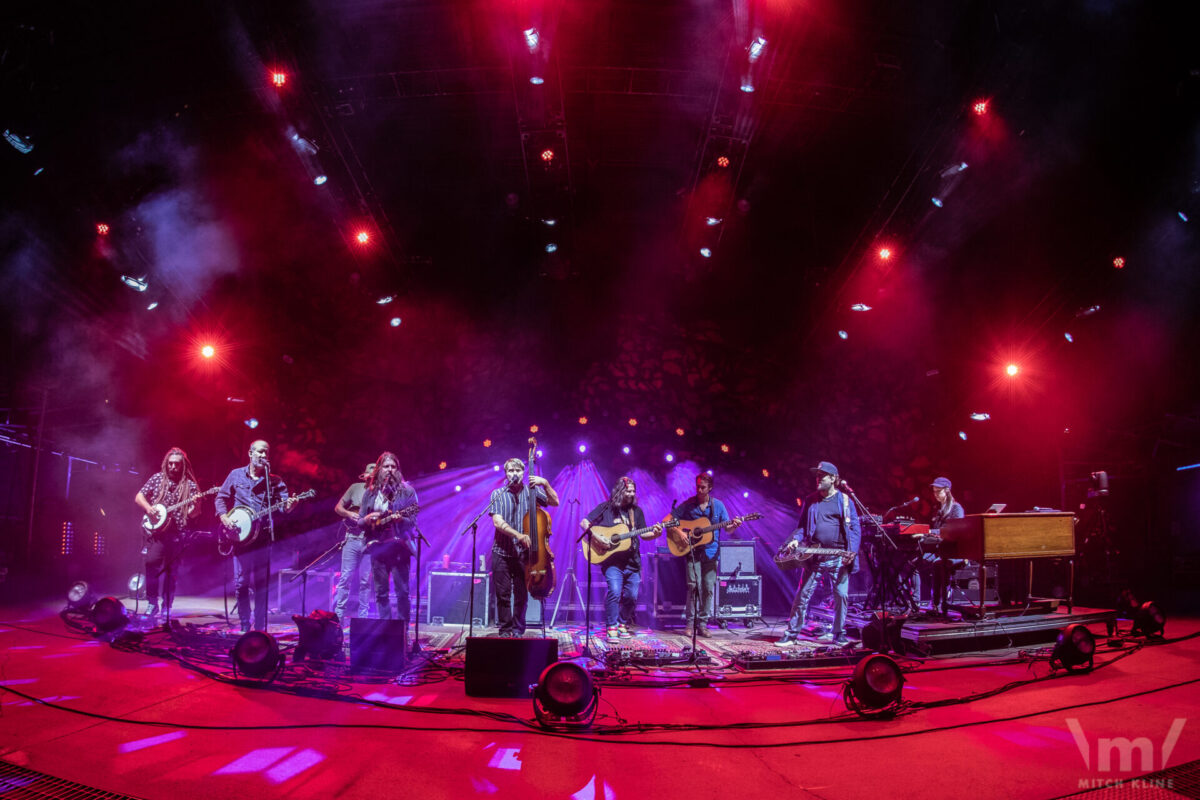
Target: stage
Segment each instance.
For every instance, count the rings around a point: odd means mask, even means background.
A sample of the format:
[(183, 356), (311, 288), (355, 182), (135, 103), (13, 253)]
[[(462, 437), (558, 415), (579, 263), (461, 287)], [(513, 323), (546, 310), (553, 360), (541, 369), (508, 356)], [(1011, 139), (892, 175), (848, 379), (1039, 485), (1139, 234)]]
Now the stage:
[[(1196, 771), (1200, 742), (1191, 728), (1200, 706), (1195, 688), (1200, 622), (1171, 619), (1161, 644), (1122, 636), (1109, 648), (1103, 622), (1090, 625), (1099, 643), (1093, 672), (1052, 675), (1045, 648), (1006, 648), (921, 659), (897, 654), (905, 678), (901, 711), (893, 718), (861, 720), (845, 710), (842, 687), (865, 650), (805, 642), (788, 649), (774, 647), (783, 625), (730, 626), (698, 641), (701, 656), (690, 660), (689, 637), (643, 629), (615, 644), (591, 639), (594, 660), (584, 660), (601, 691), (599, 715), (592, 729), (565, 734), (541, 730), (533, 721), (531, 700), (470, 697), (464, 693), (463, 626), (421, 626), (421, 651), (401, 674), (351, 674), (345, 661), (289, 664), (273, 684), (233, 680), (229, 651), (240, 634), (220, 618), (221, 598), (180, 598), (172, 633), (133, 622), (112, 644), (67, 623), (51, 605), (4, 609), (0, 635), (4, 656), (0, 787), (41, 786), (45, 776), (135, 797), (370, 796), (412, 792), (428, 798), (488, 794), (586, 798), (727, 796), (730, 792), (824, 798), (961, 796), (966, 788), (985, 797), (1058, 797), (1160, 770), (1165, 756), (1175, 782)], [(1154, 762), (1145, 764), (1135, 749), (1128, 764), (1097, 752), (1101, 738), (1148, 739)], [(564, 659), (578, 656), (584, 631), (575, 627), (549, 629)], [(271, 625), (285, 651), (297, 640), (294, 624)]]

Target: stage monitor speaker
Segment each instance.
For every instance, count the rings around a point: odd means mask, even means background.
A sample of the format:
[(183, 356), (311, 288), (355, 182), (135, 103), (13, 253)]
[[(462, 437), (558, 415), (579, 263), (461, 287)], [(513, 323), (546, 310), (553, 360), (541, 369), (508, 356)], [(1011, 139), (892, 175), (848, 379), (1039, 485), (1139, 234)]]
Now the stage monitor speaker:
[[(954, 571), (949, 588), (949, 599), (951, 603), (979, 603), (979, 593), (978, 567), (968, 567)], [(996, 565), (990, 564), (985, 566), (986, 588), (985, 602), (999, 602), (999, 596), (996, 584)]]
[(357, 672), (368, 669), (394, 673), (399, 673), (405, 668), (407, 655), (407, 621), (399, 620), (385, 620), (362, 618), (351, 618), (350, 623), (350, 660), (351, 672)]
[(473, 637), (467, 639), (465, 665), (465, 692), (468, 696), (481, 697), (531, 698), (531, 689), (544, 669), (558, 660), (558, 641), (552, 638), (519, 638)]
[(718, 555), (718, 575), (723, 576), (733, 575), (735, 572), (739, 575), (756, 575), (755, 560), (755, 539), (750, 540), (721, 540)]
[(904, 644), (902, 636), (902, 630), (905, 619), (893, 617), (884, 612), (876, 612), (871, 618), (869, 623), (861, 628), (861, 636), (862, 644), (865, 648), (882, 653), (893, 652), (900, 654), (904, 652)]
[(280, 613), (305, 615), (315, 610), (331, 610), (334, 606), (334, 573), (327, 571), (309, 570), (307, 580), (302, 576), (296, 577), (299, 571), (291, 569), (283, 569), (278, 572), (274, 608), (278, 608)]

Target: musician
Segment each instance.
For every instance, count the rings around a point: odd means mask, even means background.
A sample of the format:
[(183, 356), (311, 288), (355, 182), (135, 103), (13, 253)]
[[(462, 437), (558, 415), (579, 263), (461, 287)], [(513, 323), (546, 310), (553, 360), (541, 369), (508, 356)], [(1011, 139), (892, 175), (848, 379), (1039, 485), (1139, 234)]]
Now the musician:
[[(409, 575), (412, 556), (415, 550), (412, 538), (415, 534), (415, 514), (380, 524), (387, 515), (416, 504), (418, 500), (415, 488), (403, 478), (396, 454), (384, 451), (378, 458), (371, 473), (366, 479), (366, 489), (361, 503), (359, 526), (372, 541), (368, 548), (371, 559), (371, 573), (375, 591), (377, 612), (380, 619), (396, 619), (408, 622), (410, 615)], [(389, 594), (393, 581), (397, 599), (397, 608), (393, 616)]]
[(805, 500), (805, 512), (793, 549), (803, 546), (842, 550), (847, 554), (843, 556), (815, 556), (805, 561), (800, 583), (794, 599), (786, 633), (776, 644), (786, 646), (796, 641), (807, 616), (808, 606), (820, 576), (830, 576), (835, 590), (834, 622), (832, 630), (818, 638), (841, 646), (849, 643), (843, 632), (848, 603), (849, 575), (859, 569), (857, 557), (861, 536), (860, 522), (855, 505), (846, 494), (838, 490), (841, 483), (837, 467), (830, 462), (822, 461), (812, 471), (817, 481), (817, 491)]
[[(934, 510), (930, 523), (931, 532), (938, 533), (945, 522), (965, 517), (963, 506), (955, 500), (952, 494), (952, 483), (947, 477), (937, 477), (930, 486), (934, 501)], [(961, 566), (967, 562), (942, 558), (933, 553), (924, 553), (921, 565), (926, 573), (932, 573), (933, 581), (930, 610), (935, 612), (945, 610), (946, 594), (951, 570)], [(918, 569), (913, 578), (915, 600), (919, 606), (921, 598), (920, 585), (921, 569)]]
[[(162, 584), (163, 612), (168, 622), (177, 580), (176, 569), (180, 553), (180, 538), (188, 530), (189, 521), (200, 514), (199, 502), (171, 511), (164, 526), (148, 535), (144, 548), (147, 602), (147, 615), (153, 619), (159, 613), (160, 580)], [(149, 478), (135, 497), (135, 502), (152, 522), (158, 523), (157, 505), (169, 507), (182, 503), (199, 492), (198, 484), (185, 451), (178, 447), (171, 447), (163, 457), (159, 471)]]
[(350, 523), (345, 526), (345, 537), (341, 547), (341, 569), (336, 591), (335, 610), (340, 622), (346, 620), (345, 612), (350, 592), (351, 581), (356, 581), (358, 585), (356, 617), (368, 617), (372, 575), (370, 557), (365, 551), (365, 534), (358, 524), (363, 499), (366, 489), (366, 481), (374, 472), (376, 465), (373, 461), (366, 466), (358, 481), (350, 485), (334, 507), (335, 513)]
[[(514, 456), (505, 462), (506, 485), (491, 492), (488, 509), (495, 527), (491, 563), (494, 590), (496, 595), (499, 633), (500, 637), (522, 637), (526, 628), (526, 612), (528, 600), (528, 591), (525, 578), (525, 565), (531, 543), (530, 536), (522, 532), (522, 521), (530, 514), (529, 495), (524, 485), (525, 462)], [(559, 506), (559, 496), (544, 477), (530, 475), (529, 484), (533, 488), (536, 506)]]
[[(631, 547), (608, 558), (601, 567), (608, 587), (605, 598), (606, 640), (611, 642), (630, 637), (640, 585), (640, 539), (652, 540), (663, 530), (663, 523), (658, 523), (645, 533), (633, 538)], [(636, 485), (630, 477), (621, 477), (614, 486), (609, 499), (596, 507), (580, 521), (584, 532), (594, 525), (609, 527), (624, 523), (630, 531), (647, 527), (644, 513), (636, 501)]]
[[(236, 507), (243, 506), (254, 512), (261, 511), (271, 504), (284, 503), (283, 512), (290, 511), (296, 502), (288, 496), (287, 486), (280, 477), (269, 472), (269, 445), (265, 440), (255, 440), (249, 447), (249, 464), (230, 471), (216, 496), (215, 505), (218, 517), (225, 530), (236, 536), (237, 526), (228, 513)], [(255, 630), (266, 631), (269, 597), (270, 544), (274, 536), (266, 519), (259, 523), (264, 527), (250, 545), (234, 549), (235, 584), (238, 612), (242, 633), (251, 630), (251, 593), (253, 592), (253, 626)]]
[[(714, 531), (714, 540), (703, 548), (696, 547), (686, 556), (687, 606), (688, 625), (698, 637), (710, 637), (707, 627), (717, 580), (717, 558), (719, 550), (720, 528)], [(711, 475), (702, 471), (695, 478), (696, 494), (679, 505), (673, 513), (676, 518), (683, 521), (707, 518), (712, 526), (727, 522), (729, 531), (735, 529), (740, 523), (732, 522), (722, 501), (711, 496), (714, 481)], [(696, 604), (697, 596), (701, 602), (698, 610)]]

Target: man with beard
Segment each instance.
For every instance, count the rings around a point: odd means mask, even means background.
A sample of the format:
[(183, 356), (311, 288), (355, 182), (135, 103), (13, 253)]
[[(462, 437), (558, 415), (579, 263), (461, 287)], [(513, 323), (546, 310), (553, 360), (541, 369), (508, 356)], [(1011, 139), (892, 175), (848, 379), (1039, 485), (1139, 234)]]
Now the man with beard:
[[(687, 595), (686, 610), (689, 626), (699, 638), (712, 636), (707, 629), (707, 623), (712, 606), (716, 586), (720, 528), (714, 532), (713, 541), (702, 548), (693, 548), (686, 557)], [(728, 530), (733, 530), (741, 524), (737, 521), (732, 521), (722, 501), (711, 496), (714, 479), (708, 473), (700, 472), (695, 479), (696, 494), (679, 505), (672, 515), (682, 521), (706, 518), (713, 525), (729, 523)]]
[[(147, 602), (147, 615), (154, 619), (159, 611), (160, 581), (162, 585), (163, 611), (168, 623), (177, 580), (176, 570), (180, 554), (180, 539), (187, 530), (189, 521), (200, 513), (199, 502), (170, 511), (164, 525), (149, 535), (144, 547)], [(171, 447), (165, 455), (159, 471), (149, 478), (135, 497), (135, 502), (145, 513), (152, 523), (159, 523), (157, 506), (168, 508), (182, 503), (198, 493), (198, 484), (186, 454), (180, 447)]]
[[(250, 444), (248, 465), (234, 469), (229, 473), (216, 496), (215, 506), (221, 524), (236, 537), (237, 525), (228, 515), (232, 509), (243, 506), (255, 513), (277, 503), (284, 503), (283, 511), (290, 511), (296, 501), (288, 496), (288, 488), (280, 477), (269, 472), (269, 444), (262, 440), (257, 440)], [(266, 631), (269, 596), (270, 551), (273, 535), (268, 517), (259, 523), (262, 527), (250, 545), (234, 548), (235, 572), (235, 585), (240, 626), (243, 634), (251, 629), (251, 592), (253, 591), (253, 625), (255, 630)]]
[[(415, 488), (403, 479), (396, 454), (384, 451), (377, 460), (373, 471), (367, 480), (361, 507), (359, 525), (366, 533), (370, 541), (366, 549), (371, 558), (371, 568), (376, 598), (377, 613), (380, 619), (397, 619), (407, 622), (410, 616), (409, 575), (412, 555), (415, 549), (415, 512), (389, 520), (390, 515), (417, 504), (418, 500)], [(398, 608), (393, 616), (389, 595), (392, 582), (394, 582)]]
[(358, 482), (352, 483), (335, 506), (335, 513), (347, 521), (344, 525), (345, 537), (341, 547), (341, 570), (336, 590), (335, 611), (341, 623), (346, 621), (345, 613), (352, 583), (357, 584), (356, 601), (357, 610), (354, 616), (368, 617), (369, 598), (372, 581), (370, 556), (366, 554), (365, 534), (358, 525), (361, 515), (360, 511), (366, 490), (366, 481), (374, 472), (376, 464), (372, 463), (367, 465)]
[(817, 491), (805, 500), (805, 514), (802, 519), (801, 538), (793, 542), (792, 547), (800, 546), (843, 551), (845, 555), (824, 556), (816, 555), (804, 561), (801, 580), (794, 599), (786, 633), (775, 645), (783, 647), (795, 642), (806, 619), (808, 606), (820, 576), (826, 575), (832, 580), (835, 592), (834, 620), (832, 631), (820, 637), (820, 641), (828, 641), (840, 646), (850, 643), (843, 633), (848, 603), (849, 575), (858, 569), (857, 557), (861, 536), (860, 522), (854, 503), (837, 488), (841, 483), (837, 468), (829, 462), (822, 461), (812, 471), (817, 479)]
[[(663, 530), (661, 522), (640, 535), (632, 538), (630, 549), (611, 555), (602, 565), (607, 590), (605, 598), (606, 640), (613, 643), (620, 638), (630, 638), (640, 585), (640, 539), (652, 540)], [(621, 477), (614, 486), (609, 500), (598, 505), (580, 523), (585, 532), (595, 525), (608, 528), (622, 523), (631, 531), (646, 528), (645, 515), (636, 501), (636, 486), (630, 477)]]
[[(491, 560), (492, 576), (497, 602), (497, 618), (500, 637), (522, 637), (525, 631), (528, 594), (525, 578), (525, 565), (531, 543), (529, 535), (521, 532), (522, 522), (530, 513), (529, 493), (524, 488), (525, 461), (515, 457), (505, 461), (506, 485), (491, 492), (488, 511), (491, 515), (495, 528)], [(559, 506), (559, 497), (546, 479), (540, 476), (530, 476), (529, 484), (533, 489), (537, 506)]]

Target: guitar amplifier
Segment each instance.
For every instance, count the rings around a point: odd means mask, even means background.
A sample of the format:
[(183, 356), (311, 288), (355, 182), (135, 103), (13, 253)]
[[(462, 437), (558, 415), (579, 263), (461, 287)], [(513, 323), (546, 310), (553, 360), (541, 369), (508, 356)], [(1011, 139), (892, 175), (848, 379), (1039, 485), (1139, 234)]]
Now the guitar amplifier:
[(743, 575), (736, 578), (730, 577), (718, 577), (714, 601), (713, 615), (718, 618), (727, 619), (754, 619), (762, 616), (762, 591), (761, 576), (753, 575)]
[[(949, 587), (949, 602), (954, 603), (962, 603), (977, 604), (979, 600), (978, 567), (970, 567), (956, 570), (952, 574)], [(999, 597), (996, 582), (997, 569), (995, 565), (989, 564), (985, 566), (986, 591), (985, 602), (999, 602)]]
[(316, 609), (333, 610), (335, 589), (334, 572), (310, 570), (306, 580), (303, 576), (296, 577), (300, 571), (292, 569), (283, 569), (278, 573), (273, 608), (278, 608), (280, 613), (289, 615), (294, 614), (305, 615)]
[[(431, 571), (428, 580), (427, 599), (427, 623), (438, 625), (468, 625), (471, 621), (468, 617), (470, 596), (468, 591), (473, 575), (469, 572), (462, 573)], [(477, 572), (474, 577), (474, 625), (487, 625), (491, 592), (489, 574)]]
[(718, 575), (723, 576), (731, 575), (736, 572), (740, 575), (756, 575), (755, 560), (755, 553), (756, 539), (748, 540), (721, 540), (718, 555)]

